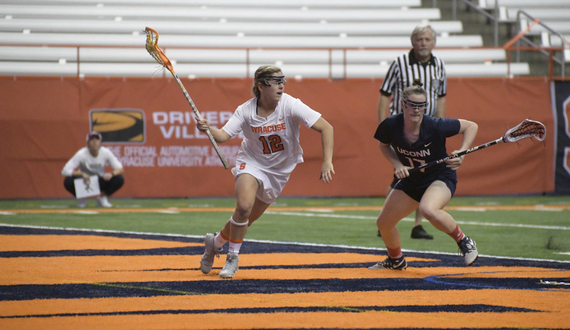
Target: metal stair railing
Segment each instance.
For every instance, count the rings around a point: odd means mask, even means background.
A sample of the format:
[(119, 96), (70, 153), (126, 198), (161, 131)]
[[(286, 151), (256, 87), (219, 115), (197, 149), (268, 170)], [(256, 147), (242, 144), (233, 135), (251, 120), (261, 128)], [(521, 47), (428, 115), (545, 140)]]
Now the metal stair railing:
[[(539, 20), (522, 10), (517, 11), (517, 18), (516, 22), (519, 33), (502, 47), (506, 50), (516, 50), (516, 61), (520, 63), (520, 50), (537, 50), (549, 57), (550, 75), (550, 79), (552, 76), (552, 62), (558, 63), (561, 67), (561, 76), (564, 80), (565, 72), (565, 57), (567, 53), (570, 59), (570, 42), (564, 38), (562, 34), (554, 30)], [(562, 47), (543, 47), (534, 43), (524, 35), (536, 24), (539, 24), (551, 33), (558, 36), (562, 42)], [(495, 0), (494, 5), (493, 16), (484, 9), (477, 5), (470, 2), (470, 0), (458, 0), (465, 4), (468, 8), (472, 9), (486, 17), (489, 21), (493, 23), (494, 42), (494, 46), (498, 47), (499, 38), (498, 37), (498, 25), (500, 21), (500, 11), (499, 0)], [(529, 27), (524, 30), (521, 27), (521, 14), (527, 17), (533, 22)], [(457, 20), (457, 0), (452, 0), (452, 19)], [(513, 43), (521, 40), (525, 42), (532, 47), (511, 47)], [(561, 51), (561, 59), (556, 57), (554, 54), (555, 51)], [(432, 6), (437, 8), (437, 0), (432, 0)], [(510, 56), (508, 56), (508, 61), (510, 64)]]
[[(564, 78), (565, 74), (565, 67), (564, 50), (570, 48), (570, 42), (567, 41), (562, 34), (554, 30), (544, 23), (522, 10), (517, 10), (517, 25), (520, 32), (511, 40), (505, 44), (504, 49), (508, 50), (513, 43), (523, 41), (543, 54), (549, 57), (553, 61), (557, 63), (561, 66), (561, 77)], [(551, 33), (558, 36), (562, 42), (562, 47), (541, 47), (525, 36), (532, 27), (537, 25), (540, 25)], [(533, 22), (524, 29), (523, 28), (521, 16), (524, 16)], [(521, 47), (516, 47), (516, 62), (520, 61), (520, 55)], [(561, 50), (561, 58), (557, 58), (553, 53), (554, 50)], [(545, 50), (549, 48), (549, 51)]]

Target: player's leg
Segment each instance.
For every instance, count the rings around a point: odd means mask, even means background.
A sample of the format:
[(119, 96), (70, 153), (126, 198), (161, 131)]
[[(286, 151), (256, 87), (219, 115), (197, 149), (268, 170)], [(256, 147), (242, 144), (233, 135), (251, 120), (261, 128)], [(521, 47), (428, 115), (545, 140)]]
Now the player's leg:
[[(230, 234), (224, 237), (223, 232), (229, 233), (234, 232), (231, 227), (236, 225), (232, 223), (233, 215), (232, 219), (228, 220), (222, 231), (216, 235), (208, 234), (213, 236), (213, 245), (218, 249), (218, 253), (222, 251), (222, 247), (229, 239), (230, 242), (226, 263), (220, 273), (220, 277), (225, 278), (232, 278), (238, 269), (239, 253), (242, 243), (233, 241), (229, 238)], [(263, 214), (270, 204), (265, 203), (256, 198), (253, 208), (252, 208), (248, 219), (247, 226), (242, 226), (242, 222), (237, 230), (248, 227)]]
[(209, 233), (205, 236), (205, 251), (201, 259), (200, 264), (201, 271), (206, 275), (210, 272), (214, 263), (214, 258), (220, 254), (223, 250), (223, 245), (230, 240), (230, 245), (228, 253), (230, 261), (230, 265), (234, 265), (236, 269), (232, 273), (232, 277), (237, 269), (237, 263), (239, 251), (247, 230), (248, 218), (256, 202), (256, 192), (259, 187), (258, 181), (251, 174), (243, 173), (238, 176), (235, 181), (236, 199), (236, 207), (232, 216), (225, 224), (221, 231), (213, 234)]
[(388, 251), (388, 258), (381, 262), (369, 268), (373, 269), (383, 268), (398, 269), (405, 269), (407, 264), (401, 251), (401, 241), (400, 234), (396, 226), (399, 221), (417, 208), (418, 202), (399, 189), (393, 189), (388, 196), (384, 204), (381, 212), (377, 220), (377, 228), (381, 232), (382, 238)]
[(398, 229), (396, 228), (396, 224), (403, 218), (412, 212), (416, 207), (417, 209), (418, 202), (414, 200), (401, 190), (397, 189), (393, 189), (388, 196), (384, 204), (381, 212), (377, 220), (377, 228), (381, 231), (383, 239), (387, 247), (395, 247), (400, 245), (400, 238)]
[[(245, 173), (239, 175), (236, 179), (235, 187), (236, 195), (236, 207), (231, 217), (220, 232), (221, 235), (226, 241), (231, 240), (243, 240), (247, 231), (247, 228), (249, 224), (249, 219), (255, 207), (258, 203), (256, 196), (257, 191), (260, 186), (256, 178), (249, 174)], [(255, 212), (256, 220), (263, 212), (257, 215), (258, 211)]]
[(270, 205), (269, 203), (266, 203), (257, 198), (256, 198), (255, 202), (250, 214), (249, 219), (248, 226), (251, 226), (253, 222), (260, 218)]
[[(411, 238), (416, 239), (433, 239), (433, 236), (426, 232), (421, 223), (423, 219), (423, 217), (420, 212), (418, 207), (415, 212), (415, 219), (414, 226), (411, 233)], [(395, 184), (400, 180), (396, 178), (395, 177), (393, 181), (390, 185), (387, 190), (386, 196), (388, 196), (390, 192), (393, 188)], [(381, 233), (379, 229), (377, 232), (377, 236), (381, 238)]]
[(236, 196), (237, 204), (234, 213), (215, 240), (216, 246), (220, 246), (228, 240), (230, 241), (226, 264), (220, 273), (220, 277), (225, 278), (231, 278), (238, 269), (238, 257), (240, 248), (247, 231), (247, 227), (259, 218), (274, 201), (283, 189), (289, 178), (289, 172), (278, 174), (273, 173), (269, 174), (254, 166), (248, 165), (234, 168), (232, 171), (236, 177)]
[[(222, 278), (232, 278), (238, 270), (239, 254), (240, 249), (246, 234), (249, 223), (249, 219), (257, 200), (256, 195), (260, 185), (257, 179), (250, 174), (245, 173), (240, 175), (236, 179), (235, 187), (236, 195), (236, 207), (232, 216), (229, 221), (229, 226), (226, 224), (222, 231), (224, 235), (228, 234), (229, 242), (229, 247), (226, 262), (219, 275)], [(255, 216), (259, 217), (258, 213), (257, 209)], [(229, 233), (226, 231), (229, 227)]]
[(477, 258), (478, 254), (475, 242), (464, 234), (459, 226), (450, 214), (442, 209), (448, 204), (452, 197), (452, 193), (455, 189), (455, 184), (451, 182), (435, 181), (426, 191), (421, 199), (419, 208), (422, 214), (439, 230), (446, 233), (454, 239), (460, 248), (466, 264), (471, 265)]
[(430, 185), (425, 192), (420, 202), (419, 209), (422, 215), (435, 227), (439, 230), (449, 234), (454, 230), (457, 225), (452, 216), (445, 211), (443, 209), (451, 199), (452, 195), (449, 189), (443, 181), (436, 181)]
[[(269, 203), (266, 203), (256, 198), (252, 209), (251, 210), (248, 220), (248, 227), (252, 225), (253, 222), (261, 217), (266, 210), (270, 205)], [(220, 233), (224, 237), (225, 235), (225, 240), (228, 241), (229, 239), (230, 228), (231, 224), (230, 220), (228, 220), (223, 228)]]
[(250, 215), (256, 202), (256, 195), (260, 185), (256, 178), (249, 174), (241, 174), (236, 179), (235, 187), (236, 197), (236, 207), (230, 220), (230, 225), (229, 237), (230, 241), (243, 241), (247, 230)]

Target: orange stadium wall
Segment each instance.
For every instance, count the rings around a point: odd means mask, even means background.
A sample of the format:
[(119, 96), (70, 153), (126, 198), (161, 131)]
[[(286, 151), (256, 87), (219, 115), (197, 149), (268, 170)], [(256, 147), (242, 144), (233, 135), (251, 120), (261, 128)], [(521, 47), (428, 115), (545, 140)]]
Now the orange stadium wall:
[[(224, 170), (204, 135), (196, 133), (192, 111), (175, 81), (167, 78), (149, 79), (88, 78), (84, 79), (31, 77), (27, 78), (0, 77), (0, 199), (72, 197), (64, 190), (61, 171), (67, 160), (85, 144), (86, 133), (92, 128), (103, 132), (105, 136), (129, 136), (130, 142), (104, 142), (125, 164), (125, 186), (117, 192), (116, 197), (170, 197), (233, 196), (233, 176), (229, 170)], [(321, 113), (335, 128), (334, 164), (336, 173), (331, 184), (325, 185), (319, 179), (321, 160), (320, 134), (303, 127), (301, 134), (305, 163), (299, 164), (281, 196), (384, 196), (392, 177), (392, 167), (382, 156), (373, 135), (377, 126), (376, 107), (381, 80), (361, 79), (336, 80), (320, 79), (291, 80), (286, 84), (286, 91)], [(447, 117), (470, 119), (480, 125), (475, 143), (480, 144), (499, 138), (510, 128), (527, 118), (544, 122), (549, 133), (554, 132), (549, 82), (540, 78), (494, 79), (450, 79), (448, 83)], [(532, 194), (554, 191), (554, 135), (548, 134), (544, 143), (524, 139), (517, 144), (501, 144), (468, 155), (458, 173), (459, 183), (456, 195)], [(251, 79), (182, 79), (198, 108), (211, 121), (221, 127), (237, 106), (251, 97)], [(233, 163), (241, 140), (236, 138), (221, 146), (228, 159)], [(452, 137), (448, 143), (448, 151), (456, 150), (460, 143), (460, 137)]]

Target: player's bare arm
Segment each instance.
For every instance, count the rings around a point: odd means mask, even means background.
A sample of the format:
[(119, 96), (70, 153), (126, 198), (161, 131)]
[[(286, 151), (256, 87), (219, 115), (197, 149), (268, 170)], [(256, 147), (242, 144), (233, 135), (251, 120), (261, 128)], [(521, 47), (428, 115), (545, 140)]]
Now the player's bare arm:
[(334, 130), (332, 126), (325, 119), (321, 117), (317, 121), (311, 128), (321, 134), (321, 138), (323, 153), (323, 161), (321, 169), (320, 179), (322, 179), (324, 183), (329, 183), (332, 179), (332, 174), (335, 174), (334, 168), (332, 163), (334, 144)]
[[(451, 153), (453, 155), (470, 148), (476, 136), (478, 129), (478, 125), (471, 121), (460, 119), (460, 129), (458, 134), (463, 134), (463, 139), (461, 147), (459, 150), (456, 150)], [(459, 157), (451, 158), (446, 161), (448, 167), (456, 171), (461, 165), (463, 161), (464, 156)]]
[(402, 179), (409, 176), (408, 167), (404, 166), (398, 158), (395, 151), (391, 145), (387, 144), (380, 143), (380, 149), (385, 158), (393, 165), (394, 169), (394, 174), (398, 179)]
[(209, 129), (212, 135), (217, 143), (222, 143), (230, 139), (230, 135), (226, 132), (224, 130), (211, 127), (209, 121), (206, 119), (201, 120), (197, 118), (196, 117), (197, 127), (201, 132), (205, 132)]

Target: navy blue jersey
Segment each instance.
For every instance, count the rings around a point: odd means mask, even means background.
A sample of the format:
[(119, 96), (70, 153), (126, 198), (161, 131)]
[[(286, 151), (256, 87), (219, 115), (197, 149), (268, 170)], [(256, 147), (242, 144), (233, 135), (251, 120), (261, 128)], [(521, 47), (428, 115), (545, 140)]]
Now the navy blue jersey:
[[(448, 156), (446, 149), (446, 138), (453, 136), (459, 133), (460, 127), (460, 123), (458, 119), (446, 118), (439, 118), (428, 116), (424, 116), (421, 124), (419, 139), (410, 145), (404, 138), (404, 114), (400, 113), (388, 117), (379, 125), (374, 136), (378, 140), (383, 143), (391, 145), (395, 151), (397, 156), (404, 166), (416, 167), (426, 163), (444, 158)], [(456, 180), (456, 172), (448, 168), (446, 163), (442, 163), (422, 170), (410, 173), (410, 177), (401, 180), (401, 183), (407, 188), (421, 188), (429, 185), (434, 181), (444, 177), (451, 179)]]

